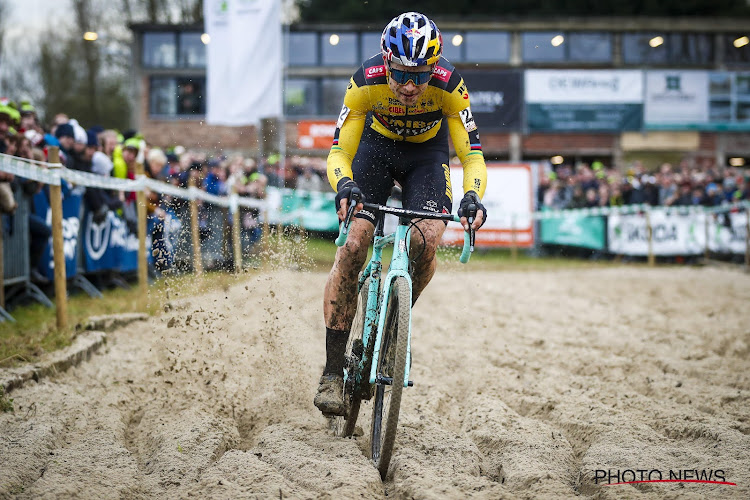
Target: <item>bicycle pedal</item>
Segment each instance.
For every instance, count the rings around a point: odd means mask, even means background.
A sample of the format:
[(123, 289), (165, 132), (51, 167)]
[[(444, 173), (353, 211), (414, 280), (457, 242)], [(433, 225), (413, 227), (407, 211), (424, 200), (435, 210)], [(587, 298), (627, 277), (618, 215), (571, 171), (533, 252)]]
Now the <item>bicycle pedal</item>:
[[(387, 377), (379, 375), (376, 378), (376, 384), (381, 385), (392, 385), (393, 381), (392, 377)], [(414, 385), (413, 381), (409, 380), (407, 384), (408, 387), (413, 387)]]

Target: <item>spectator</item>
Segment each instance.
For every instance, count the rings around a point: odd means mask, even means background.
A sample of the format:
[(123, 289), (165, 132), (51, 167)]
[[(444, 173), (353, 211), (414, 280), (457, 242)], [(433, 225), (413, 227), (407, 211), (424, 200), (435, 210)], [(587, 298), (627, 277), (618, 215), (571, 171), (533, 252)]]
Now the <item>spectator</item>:
[(318, 192), (322, 191), (324, 185), (322, 180), (316, 173), (311, 165), (308, 165), (304, 167), (302, 175), (296, 180), (296, 189), (304, 191), (314, 192)]

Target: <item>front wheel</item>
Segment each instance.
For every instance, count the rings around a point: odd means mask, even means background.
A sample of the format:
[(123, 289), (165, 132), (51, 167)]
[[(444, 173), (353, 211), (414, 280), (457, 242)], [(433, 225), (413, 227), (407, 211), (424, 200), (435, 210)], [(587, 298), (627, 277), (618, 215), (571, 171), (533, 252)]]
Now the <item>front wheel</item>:
[(371, 458), (378, 469), (383, 480), (385, 480), (394, 447), (405, 375), (411, 307), (410, 288), (407, 279), (403, 277), (397, 277), (393, 283), (388, 301), (383, 337), (377, 364), (377, 375), (381, 381), (376, 387), (373, 408), (371, 436)]

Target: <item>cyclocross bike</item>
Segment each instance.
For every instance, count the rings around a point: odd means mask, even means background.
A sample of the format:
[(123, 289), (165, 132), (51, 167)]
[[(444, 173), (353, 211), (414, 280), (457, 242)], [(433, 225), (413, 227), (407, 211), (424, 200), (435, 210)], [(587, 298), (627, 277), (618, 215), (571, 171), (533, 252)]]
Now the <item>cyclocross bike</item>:
[[(412, 229), (421, 232), (416, 224), (419, 220), (430, 219), (461, 222), (456, 215), (410, 210), (364, 202), (364, 208), (377, 215), (372, 255), (365, 269), (359, 277), (357, 310), (347, 345), (344, 373), (344, 399), (346, 407), (346, 416), (331, 418), (331, 425), (336, 435), (346, 437), (353, 435), (359, 413), (361, 401), (374, 398), (371, 427), (371, 457), (381, 476), (385, 480), (393, 451), (403, 388), (414, 384), (408, 379), (411, 362), (410, 336), (411, 330), (412, 282), (410, 272), (410, 242)], [(354, 208), (360, 200), (352, 197), (347, 215), (341, 226), (336, 243), (340, 247), (345, 243)], [(467, 263), (474, 246), (474, 230), (466, 232), (460, 262)], [(383, 248), (392, 243), (394, 248), (387, 274), (381, 284), (382, 258)], [(395, 233), (384, 235), (384, 221), (386, 213), (398, 216), (399, 220)], [(472, 205), (468, 209), (470, 225), (476, 215), (477, 209)]]

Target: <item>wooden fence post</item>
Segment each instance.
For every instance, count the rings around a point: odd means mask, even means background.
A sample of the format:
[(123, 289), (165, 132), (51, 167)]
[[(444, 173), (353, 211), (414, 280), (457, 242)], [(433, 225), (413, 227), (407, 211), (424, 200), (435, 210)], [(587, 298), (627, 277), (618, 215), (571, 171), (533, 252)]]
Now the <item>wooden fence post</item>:
[(750, 273), (750, 205), (746, 205), (746, 211), (745, 209), (746, 219), (746, 224), (745, 228), (746, 230), (745, 241), (746, 245), (745, 254), (745, 271)]
[[(0, 225), (0, 308), (5, 308), (4, 283), (4, 259), (3, 236), (3, 227)], [(2, 217), (0, 217), (0, 224), (2, 223)]]
[(709, 219), (711, 216), (710, 212), (704, 210), (704, 223), (705, 243), (704, 258), (707, 262), (710, 257), (709, 240), (710, 236), (709, 225)]
[[(141, 302), (141, 309), (145, 310), (147, 305), (148, 283), (148, 274), (146, 249), (147, 215), (146, 194), (144, 189), (136, 192), (137, 212), (137, 230), (139, 243), (137, 260), (138, 264), (139, 298)], [(136, 163), (136, 178), (141, 178), (145, 175), (143, 163)]]
[[(202, 275), (203, 271), (202, 258), (200, 244), (200, 240), (198, 212), (197, 200), (191, 198), (190, 203), (191, 225), (191, 232), (193, 248), (193, 269), (196, 276)], [(190, 188), (196, 188), (195, 181), (191, 176), (188, 183)]]
[[(64, 250), (62, 199), (61, 185), (49, 185), (53, 245), (54, 279), (56, 314), (58, 331), (67, 328), (67, 297), (66, 268)], [(50, 147), (48, 151), (48, 159), (51, 164), (50, 169), (60, 172), (60, 166), (59, 147)]]

